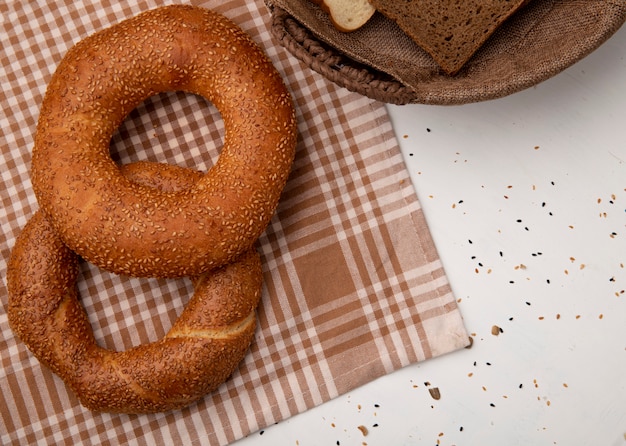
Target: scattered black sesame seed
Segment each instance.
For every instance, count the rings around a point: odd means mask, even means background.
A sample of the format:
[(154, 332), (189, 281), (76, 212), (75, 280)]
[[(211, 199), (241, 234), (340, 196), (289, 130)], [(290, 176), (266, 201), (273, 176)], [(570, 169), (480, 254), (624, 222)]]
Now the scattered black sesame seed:
[(374, 403), (374, 407), (378, 408), (379, 406), (380, 408), (380, 405), (376, 403), (375, 405)]
[(376, 427), (380, 426), (379, 425), (378, 423), (375, 423), (371, 426)]
[(259, 435), (263, 435), (264, 434), (264, 430), (261, 430), (259, 433)]
[(503, 257), (503, 253), (504, 252), (500, 251), (499, 252), (500, 257)]
[(487, 367), (488, 366), (489, 366), (493, 365), (489, 362), (486, 362)]
[(490, 403), (491, 408), (492, 407), (495, 407), (495, 404), (494, 403)]
[(463, 432), (464, 428), (463, 426), (460, 426), (459, 431), (462, 432)]
[(526, 301), (526, 303), (525, 301), (526, 305), (530, 306), (532, 304), (530, 302)]
[(548, 284), (552, 283), (550, 281), (550, 279), (546, 279), (546, 283)]
[(413, 156), (413, 153), (409, 153), (409, 156)]
[(431, 129), (430, 128), (426, 128), (427, 133), (428, 132), (431, 132)]
[(468, 241), (470, 244), (474, 244), (473, 243), (471, 239), (468, 239)]
[(510, 284), (514, 284), (515, 282), (512, 280), (509, 281)]

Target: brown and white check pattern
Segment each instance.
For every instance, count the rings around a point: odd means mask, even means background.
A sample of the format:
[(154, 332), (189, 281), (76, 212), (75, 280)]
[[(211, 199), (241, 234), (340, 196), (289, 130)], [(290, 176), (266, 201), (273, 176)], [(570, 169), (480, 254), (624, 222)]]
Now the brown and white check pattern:
[[(276, 215), (257, 244), (263, 260), (265, 281), (255, 342), (239, 369), (218, 391), (185, 410), (170, 413), (135, 416), (92, 413), (82, 408), (60, 379), (41, 366), (10, 330), (6, 316), (7, 294), (5, 281), (0, 282), (0, 444), (196, 444), (225, 444), (326, 401), (398, 368), (464, 347), (468, 337), (424, 219), (383, 104), (342, 90), (304, 67), (271, 39), (268, 29), (269, 14), (262, 1), (195, 2), (223, 13), (251, 34), (273, 61), (293, 93), (298, 113), (300, 137), (293, 170)], [(155, 0), (128, 3), (114, 0), (3, 2), (0, 6), (0, 80), (0, 136), (2, 185), (0, 189), (2, 234), (0, 272), (5, 278), (6, 263), (17, 234), (37, 208), (29, 177), (30, 157), (40, 102), (51, 74), (69, 47), (86, 35), (161, 3)], [(217, 110), (202, 98), (180, 93), (167, 93), (148, 99), (132, 113), (112, 139), (111, 156), (121, 163), (146, 159), (208, 170), (217, 156), (224, 129)], [(122, 278), (83, 263), (79, 291), (100, 345), (119, 350), (163, 337), (184, 306), (193, 289), (188, 281)]]

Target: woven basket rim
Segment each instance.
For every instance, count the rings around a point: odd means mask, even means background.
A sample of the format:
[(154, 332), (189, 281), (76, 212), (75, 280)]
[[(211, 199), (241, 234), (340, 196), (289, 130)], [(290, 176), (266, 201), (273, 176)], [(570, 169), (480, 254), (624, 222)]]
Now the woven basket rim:
[(415, 91), (411, 88), (394, 79), (388, 75), (371, 67), (361, 64), (323, 42), (318, 39), (285, 10), (277, 6), (271, 6), (272, 14), (271, 30), (273, 35), (279, 42), (283, 46), (308, 67), (344, 88), (379, 101), (393, 104), (402, 105), (414, 102), (417, 98)]

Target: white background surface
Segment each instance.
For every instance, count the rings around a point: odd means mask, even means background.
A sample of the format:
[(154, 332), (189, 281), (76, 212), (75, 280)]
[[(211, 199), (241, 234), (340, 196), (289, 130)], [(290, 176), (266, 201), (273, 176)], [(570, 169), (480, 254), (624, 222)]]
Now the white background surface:
[[(502, 99), (482, 103), (451, 107), (415, 105), (388, 108), (395, 130), (432, 233), (468, 329), (474, 340), (473, 347), (400, 370), (314, 409), (249, 436), (237, 445), (387, 445), (626, 445), (626, 195), (626, 26), (594, 53), (557, 76), (533, 88)], [(441, 398), (435, 401), (428, 390), (437, 387)], [(498, 336), (491, 334), (494, 325), (502, 329)], [(358, 426), (368, 428), (365, 437)]]

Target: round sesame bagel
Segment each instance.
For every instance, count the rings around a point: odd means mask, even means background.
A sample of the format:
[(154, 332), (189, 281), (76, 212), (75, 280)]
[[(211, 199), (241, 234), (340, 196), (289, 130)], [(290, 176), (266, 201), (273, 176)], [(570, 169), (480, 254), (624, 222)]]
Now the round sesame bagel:
[[(172, 277), (193, 276), (229, 262), (251, 247), (270, 222), (287, 179), (294, 156), (297, 133), (295, 114), (291, 97), (276, 69), (250, 37), (228, 19), (212, 11), (190, 6), (174, 5), (151, 10), (87, 37), (70, 49), (53, 74), (41, 107), (32, 158), (32, 183), (41, 209), (66, 245), (87, 260), (102, 268), (116, 273), (142, 277)], [(147, 98), (160, 92), (175, 90), (198, 94), (212, 103), (220, 113), (226, 129), (219, 159), (193, 187), (177, 192), (163, 191), (128, 181), (111, 158), (109, 148), (112, 136), (129, 112)]]
[[(255, 310), (260, 299), (262, 276), (259, 254), (253, 249), (246, 251), (234, 262), (193, 278), (194, 293), (180, 316), (161, 340), (119, 352), (105, 349), (97, 345), (92, 328), (78, 298), (75, 284), (78, 273), (78, 256), (64, 244), (42, 212), (38, 211), (29, 221), (19, 236), (8, 263), (7, 284), (9, 293), (8, 318), (12, 329), (40, 361), (62, 378), (84, 406), (92, 410), (131, 413), (161, 412), (184, 407), (212, 391), (229, 377), (245, 355), (253, 339), (256, 323)], [(143, 163), (129, 165), (121, 170), (130, 180), (151, 187), (165, 188), (173, 191), (191, 186), (202, 177), (201, 173), (164, 164)]]

